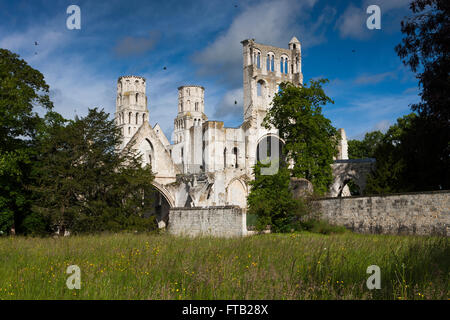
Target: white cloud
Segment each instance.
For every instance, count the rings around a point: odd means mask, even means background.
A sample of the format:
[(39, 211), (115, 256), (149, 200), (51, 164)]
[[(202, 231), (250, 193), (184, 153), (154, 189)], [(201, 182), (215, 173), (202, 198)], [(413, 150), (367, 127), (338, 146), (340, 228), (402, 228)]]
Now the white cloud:
[(338, 29), (341, 37), (344, 38), (350, 38), (362, 40), (370, 38), (375, 32), (372, 30), (367, 29), (366, 21), (369, 16), (366, 12), (367, 7), (370, 5), (377, 5), (380, 7), (381, 15), (381, 28), (383, 32), (386, 31), (391, 32), (400, 31), (399, 21), (403, 18), (404, 13), (409, 10), (409, 4), (412, 0), (365, 0), (361, 3), (361, 7), (350, 4), (344, 12), (338, 19), (335, 25), (335, 29)]
[(365, 22), (367, 17), (364, 9), (358, 8), (351, 4), (338, 19), (335, 26), (339, 31), (341, 37), (346, 38), (364, 39), (370, 36), (370, 34), (366, 26)]
[[(311, 0), (302, 2), (291, 0), (282, 0), (280, 1), (264, 1), (245, 8), (233, 21), (227, 30), (221, 34), (207, 47), (193, 56), (194, 62), (199, 65), (199, 75), (212, 75), (234, 87), (242, 84), (242, 46), (240, 42), (246, 39), (254, 38), (258, 42), (286, 48), (289, 41), (294, 35), (300, 39), (303, 47), (317, 45), (325, 40), (324, 35), (326, 25), (334, 18), (335, 10), (328, 6), (316, 21), (310, 21), (309, 12), (317, 0)], [(296, 18), (301, 14), (302, 20)]]
[(242, 118), (243, 112), (243, 92), (242, 88), (235, 88), (237, 89), (230, 90), (225, 93), (222, 98), (219, 102), (216, 108), (214, 113), (214, 117), (218, 119), (233, 119)]
[(368, 74), (362, 75), (356, 78), (354, 81), (355, 84), (375, 84), (379, 83), (388, 79), (397, 79), (397, 73), (394, 71), (388, 71), (390, 72), (386, 72), (377, 74)]

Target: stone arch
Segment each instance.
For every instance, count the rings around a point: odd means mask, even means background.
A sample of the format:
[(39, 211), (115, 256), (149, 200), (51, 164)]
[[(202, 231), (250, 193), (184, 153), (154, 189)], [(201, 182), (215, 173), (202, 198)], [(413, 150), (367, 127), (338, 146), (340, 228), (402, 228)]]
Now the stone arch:
[(261, 161), (259, 153), (260, 153), (260, 147), (264, 148), (265, 147), (268, 155), (272, 155), (271, 148), (272, 150), (272, 144), (277, 141), (282, 143), (277, 144), (279, 145), (278, 154), (281, 158), (282, 154), (282, 149), (285, 143), (286, 142), (277, 135), (272, 133), (268, 133), (259, 138), (257, 142), (256, 147), (255, 154), (256, 152), (255, 161)]
[(247, 186), (241, 179), (237, 178), (233, 178), (227, 186), (226, 189), (226, 200), (228, 205), (237, 205), (242, 208), (246, 208), (247, 204), (247, 196), (248, 190)]
[(174, 207), (174, 200), (170, 193), (163, 186), (156, 182), (152, 182), (152, 186), (154, 187), (154, 192), (148, 196), (152, 199), (152, 205), (146, 214), (147, 217), (154, 215), (161, 227), (167, 226), (169, 219), (170, 208)]
[(359, 195), (363, 195), (365, 190), (368, 175), (372, 170), (375, 164), (375, 159), (368, 158), (368, 159), (337, 160), (332, 164), (333, 176), (333, 183), (331, 184), (329, 193), (331, 197), (335, 197), (350, 196), (351, 194), (349, 186), (352, 182), (359, 190)]

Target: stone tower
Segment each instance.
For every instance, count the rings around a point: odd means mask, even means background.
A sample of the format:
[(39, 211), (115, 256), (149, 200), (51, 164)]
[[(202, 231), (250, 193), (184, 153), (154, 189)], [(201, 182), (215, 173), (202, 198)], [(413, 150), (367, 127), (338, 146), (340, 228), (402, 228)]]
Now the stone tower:
[(174, 121), (174, 143), (178, 143), (188, 140), (187, 134), (192, 126), (196, 126), (201, 127), (202, 123), (208, 119), (204, 113), (204, 88), (201, 86), (191, 85), (189, 86), (182, 86), (178, 88), (178, 114)]
[(275, 128), (267, 129), (262, 127), (261, 124), (275, 95), (279, 90), (279, 84), (283, 82), (290, 82), (298, 86), (302, 85), (303, 81), (303, 76), (301, 70), (301, 45), (297, 38), (293, 37), (290, 41), (287, 48), (281, 48), (257, 43), (252, 39), (245, 40), (241, 42), (243, 46), (243, 67), (244, 119), (243, 127), (245, 131), (246, 141), (246, 164), (247, 168), (251, 168), (256, 160), (256, 152), (259, 141), (265, 136), (278, 136), (278, 132)]
[(281, 82), (288, 81), (296, 85), (301, 85), (303, 81), (303, 77), (301, 71), (301, 45), (297, 38), (293, 37), (289, 43), (289, 48), (286, 49), (255, 43), (253, 39), (242, 41), (243, 47), (243, 64), (244, 98), (244, 121), (248, 120), (252, 118), (260, 124), (274, 96), (279, 91), (278, 87)]
[(123, 76), (118, 78), (117, 87), (116, 111), (115, 115), (116, 123), (121, 130), (123, 138), (121, 147), (123, 148), (133, 136), (140, 126), (149, 119), (147, 105), (146, 86), (146, 82), (145, 78), (137, 76)]

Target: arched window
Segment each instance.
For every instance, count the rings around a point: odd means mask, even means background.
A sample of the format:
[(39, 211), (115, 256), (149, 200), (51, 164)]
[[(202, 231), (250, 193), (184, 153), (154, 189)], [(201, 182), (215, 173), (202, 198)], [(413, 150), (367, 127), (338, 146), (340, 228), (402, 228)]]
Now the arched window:
[(236, 147), (233, 148), (234, 162), (234, 167), (237, 168), (238, 168), (238, 148)]
[(274, 55), (272, 55), (271, 58), (271, 70), (273, 73), (274, 69)]
[(284, 62), (285, 64), (284, 71), (287, 75), (288, 73), (288, 60), (286, 57)]
[(146, 122), (145, 121), (145, 114), (146, 113), (142, 114), (142, 123)]
[(265, 96), (266, 92), (266, 89), (264, 80), (259, 80), (257, 83), (257, 96)]
[(261, 55), (258, 51), (257, 56), (257, 68), (260, 69), (261, 65), (260, 66), (260, 61)]
[(227, 150), (225, 147), (223, 152), (224, 166), (224, 170), (226, 167), (226, 156)]
[(268, 72), (270, 69), (270, 61), (271, 57), (269, 53), (267, 56), (266, 64), (266, 68)]
[(129, 124), (131, 124), (131, 122), (132, 112), (129, 112)]
[(138, 95), (140, 94), (136, 93), (135, 98), (136, 96), (136, 105), (138, 102)]
[(135, 116), (136, 120), (135, 118), (136, 121), (136, 124), (138, 124), (138, 113), (136, 113), (136, 118)]
[(195, 111), (198, 111), (198, 102), (195, 102)]
[(182, 113), (183, 111), (183, 102), (181, 102), (180, 109)]
[(128, 134), (132, 133), (131, 132), (131, 127), (128, 127)]

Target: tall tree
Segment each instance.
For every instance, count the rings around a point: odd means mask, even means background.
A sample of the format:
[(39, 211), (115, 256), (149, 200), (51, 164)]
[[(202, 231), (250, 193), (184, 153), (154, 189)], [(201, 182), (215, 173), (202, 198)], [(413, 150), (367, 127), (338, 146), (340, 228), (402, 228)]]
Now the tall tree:
[[(417, 112), (419, 116), (415, 121), (415, 128), (412, 132), (416, 143), (412, 147), (414, 151), (409, 153), (410, 158), (405, 158), (410, 168), (410, 178), (414, 183), (415, 189), (422, 190), (449, 189), (450, 185), (450, 99), (449, 93), (450, 86), (450, 2), (445, 0), (415, 0), (409, 5), (413, 15), (401, 23), (401, 30), (405, 36), (400, 44), (396, 46), (395, 50), (405, 65), (409, 66), (417, 75), (419, 82), (421, 102), (413, 105), (412, 110)], [(416, 174), (413, 174), (413, 167)]]
[(53, 106), (48, 96), (49, 88), (40, 72), (32, 68), (22, 59), (17, 55), (5, 49), (0, 49), (0, 231), (8, 232), (18, 226), (29, 208), (29, 194), (26, 190), (27, 179), (32, 163), (31, 159), (33, 152), (31, 146), (42, 123), (42, 119), (38, 115), (36, 111), (39, 107), (47, 111), (51, 110)]
[(33, 188), (35, 196), (33, 211), (49, 218), (53, 227), (61, 233), (68, 228), (73, 231), (90, 231), (113, 230), (150, 226), (151, 219), (144, 219), (143, 215), (149, 207), (150, 195), (154, 190), (151, 184), (153, 177), (150, 167), (142, 167), (140, 156), (135, 154), (132, 150), (127, 149), (119, 153), (116, 148), (120, 143), (121, 135), (113, 120), (108, 120), (109, 114), (96, 109), (90, 109), (86, 117), (72, 121), (66, 126), (54, 126), (49, 134), (43, 137), (40, 147), (41, 153), (33, 172), (35, 183)]
[(333, 159), (337, 154), (337, 144), (339, 136), (337, 130), (331, 125), (331, 121), (322, 115), (322, 106), (333, 102), (325, 93), (322, 86), (328, 80), (322, 79), (317, 81), (311, 80), (309, 86), (297, 87), (288, 82), (280, 84), (280, 92), (275, 95), (272, 106), (268, 111), (263, 123), (266, 128), (274, 127), (278, 129), (280, 137), (285, 141), (284, 152), (287, 160), (293, 162), (292, 175), (301, 178), (305, 178), (313, 183), (315, 191), (322, 194), (328, 191), (328, 187), (332, 180), (332, 171), (331, 166)]

